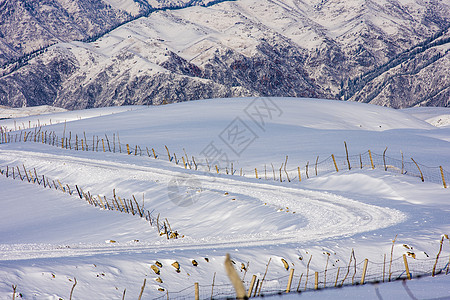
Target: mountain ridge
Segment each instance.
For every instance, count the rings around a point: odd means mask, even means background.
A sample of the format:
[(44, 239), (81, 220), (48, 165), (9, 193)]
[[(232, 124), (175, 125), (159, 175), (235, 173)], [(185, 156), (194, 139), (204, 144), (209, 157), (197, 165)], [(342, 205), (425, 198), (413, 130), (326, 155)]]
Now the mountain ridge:
[[(173, 5), (195, 5), (179, 9), (150, 11), (151, 2), (138, 1), (147, 8), (146, 15), (126, 23), (88, 43), (78, 42), (58, 43), (30, 58), (25, 64), (13, 69), (3, 68), (0, 80), (0, 103), (13, 106), (49, 104), (72, 109), (127, 104), (159, 104), (216, 97), (257, 96), (278, 96), (313, 97), (364, 102), (398, 108), (416, 105), (449, 106), (449, 58), (448, 50), (449, 6), (443, 2), (399, 1), (389, 0), (376, 2), (366, 1), (361, 5), (360, 1), (301, 1), (293, 0), (271, 1), (240, 0), (217, 3), (217, 1), (187, 1), (169, 2)], [(42, 91), (25, 95), (26, 86), (19, 77), (36, 78), (36, 74), (40, 74), (34, 88)], [(58, 72), (47, 66), (60, 63), (67, 66)]]

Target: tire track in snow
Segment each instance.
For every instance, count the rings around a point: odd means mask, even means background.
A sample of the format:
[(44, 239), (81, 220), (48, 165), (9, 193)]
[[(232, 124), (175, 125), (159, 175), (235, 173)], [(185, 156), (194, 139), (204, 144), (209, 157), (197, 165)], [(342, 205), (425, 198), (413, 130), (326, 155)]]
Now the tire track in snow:
[[(223, 236), (212, 236), (200, 238), (193, 238), (189, 237), (175, 241), (137, 245), (77, 245), (70, 249), (59, 249), (49, 245), (42, 245), (43, 249), (49, 248), (52, 250), (33, 255), (49, 257), (58, 256), (71, 256), (103, 254), (113, 254), (119, 252), (136, 252), (152, 250), (185, 249), (215, 249), (239, 247), (248, 247), (287, 243), (302, 243), (321, 240), (341, 236), (348, 236), (391, 226), (404, 221), (407, 217), (398, 210), (363, 203), (327, 192), (303, 189), (295, 185), (287, 186), (274, 183), (235, 176), (218, 176), (192, 171), (190, 175), (201, 181), (203, 189), (209, 191), (242, 195), (259, 200), (275, 210), (279, 207), (288, 207), (297, 213), (289, 218), (295, 217), (302, 226), (293, 225), (275, 232), (264, 232), (248, 234), (234, 234)], [(157, 166), (135, 165), (140, 162), (134, 158), (132, 163), (124, 160), (116, 161), (100, 160), (75, 156), (44, 153), (32, 151), (22, 151), (0, 150), (1, 165), (8, 164), (12, 165), (22, 163), (29, 167), (43, 168), (48, 170), (57, 167), (52, 173), (64, 175), (70, 175), (74, 170), (80, 170), (89, 174), (96, 174), (96, 178), (103, 178), (108, 181), (114, 178), (120, 181), (132, 180), (148, 181), (157, 180), (159, 185), (167, 185), (173, 176), (186, 176), (187, 171), (170, 164), (165, 165), (158, 162)], [(4, 250), (2, 260), (23, 257), (28, 257), (35, 252), (36, 245), (27, 250), (25, 245), (10, 246), (0, 246)], [(23, 256), (14, 255), (18, 250)], [(257, 218), (265, 218), (262, 214)], [(129, 156), (124, 157), (130, 161)], [(48, 177), (52, 175), (45, 173)], [(182, 231), (182, 227), (177, 230)]]

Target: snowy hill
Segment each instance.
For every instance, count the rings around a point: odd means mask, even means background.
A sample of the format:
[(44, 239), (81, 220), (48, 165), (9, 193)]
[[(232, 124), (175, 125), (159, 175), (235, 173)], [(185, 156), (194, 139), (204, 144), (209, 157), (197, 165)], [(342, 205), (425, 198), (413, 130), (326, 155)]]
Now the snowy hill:
[[(428, 274), (435, 263), (441, 235), (449, 232), (449, 189), (443, 188), (439, 170), (430, 167), (442, 166), (447, 177), (450, 169), (449, 127), (436, 127), (422, 120), (429, 111), (418, 109), (401, 111), (367, 104), (311, 99), (285, 98), (238, 98), (232, 99), (213, 99), (160, 106), (139, 106), (72, 111), (0, 121), (0, 125), (12, 142), (0, 144), (2, 207), (0, 214), (0, 298), (11, 298), (13, 284), (24, 298), (67, 298), (76, 278), (75, 298), (121, 298), (126, 288), (126, 299), (135, 299), (145, 278), (144, 297), (192, 297), (195, 281), (200, 284), (202, 298), (210, 298), (212, 289), (216, 297), (233, 294), (223, 267), (224, 253), (230, 253), (240, 276), (248, 287), (253, 273), (262, 280), (267, 262), (271, 260), (261, 293), (268, 294), (285, 289), (288, 274), (281, 257), (295, 270), (294, 284), (310, 289), (314, 287), (314, 272), (320, 272), (320, 286), (333, 286), (336, 279), (351, 285), (352, 274), (344, 278), (352, 248), (358, 265), (358, 281), (362, 260), (369, 258), (368, 280), (382, 279), (383, 259), (388, 270), (392, 240), (396, 237), (392, 267), (393, 278), (405, 276), (401, 256), (406, 253), (414, 275)], [(113, 192), (122, 199), (136, 198), (136, 205), (147, 210), (181, 234), (179, 239), (168, 239), (141, 217), (92, 206), (78, 196), (75, 186), (95, 197), (112, 200)], [(389, 159), (404, 156), (406, 165), (412, 156), (424, 170), (425, 182), (410, 172), (385, 171), (375, 155), (382, 154), (386, 147)], [(30, 171), (28, 176), (61, 182), (74, 190), (73, 196), (62, 192), (57, 182), (52, 189), (17, 179), (23, 168)], [(324, 168), (322, 162), (316, 177), (313, 166), (317, 156), (323, 159), (335, 155), (340, 172)], [(16, 131), (13, 124), (38, 124), (43, 126), (37, 136), (49, 137), (44, 143), (30, 141), (34, 128)], [(376, 162), (373, 170), (366, 160), (362, 169), (352, 160), (370, 149)], [(52, 145), (50, 132), (70, 140), (70, 149)], [(437, 265), (439, 270), (445, 268), (450, 250), (446, 239)], [(212, 155), (211, 145), (228, 155), (228, 160), (205, 160)], [(379, 285), (382, 294), (393, 289), (399, 297), (407, 295), (398, 285)], [(347, 144), (353, 168), (349, 171), (345, 161), (344, 140)], [(430, 289), (435, 297), (449, 297), (448, 290)], [(449, 283), (443, 274), (438, 281), (428, 280), (426, 286)], [(162, 264), (157, 275), (151, 268), (157, 261)], [(433, 112), (441, 117), (450, 115), (446, 109)], [(365, 293), (376, 297), (374, 290), (368, 285)], [(16, 135), (27, 138), (27, 142), (16, 142)], [(246, 135), (233, 138), (233, 133), (244, 131)], [(179, 273), (171, 264), (176, 261), (180, 264)], [(305, 166), (309, 160), (310, 171), (307, 179)], [(286, 163), (286, 154), (288, 178), (281, 164)], [(301, 169), (302, 181), (297, 176), (297, 166)], [(329, 291), (330, 298), (339, 295)], [(409, 283), (414, 290), (415, 279)], [(170, 150), (171, 162), (165, 147)]]

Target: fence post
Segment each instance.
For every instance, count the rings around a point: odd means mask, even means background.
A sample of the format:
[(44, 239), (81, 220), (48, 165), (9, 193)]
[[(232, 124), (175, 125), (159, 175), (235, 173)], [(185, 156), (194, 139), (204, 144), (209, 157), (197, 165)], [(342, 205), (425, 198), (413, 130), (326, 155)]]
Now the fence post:
[(171, 161), (171, 156), (168, 148), (165, 144), (165, 148), (167, 152), (169, 161)]
[(340, 267), (338, 267), (336, 278), (335, 282), (334, 287), (337, 287), (338, 277), (339, 277)]
[(346, 152), (346, 156), (348, 164), (349, 171), (350, 169), (351, 171), (351, 167), (349, 159), (348, 151), (346, 142), (344, 141), (345, 148)]
[(290, 179), (288, 173), (286, 169), (287, 165), (288, 156), (286, 156), (286, 160), (284, 166), (284, 170), (286, 174), (286, 176), (288, 180), (289, 183), (290, 181)]
[(374, 166), (372, 155), (371, 152), (371, 150), (368, 150), (369, 155), (371, 163), (372, 169), (376, 168)]
[(319, 282), (318, 277), (319, 277), (318, 272), (315, 272), (315, 285), (314, 289), (317, 290), (318, 290), (318, 280)]
[(254, 286), (257, 276), (255, 275), (253, 275), (250, 283), (249, 289), (247, 295), (248, 298), (250, 298), (253, 290)]
[(366, 274), (368, 263), (368, 259), (365, 259), (364, 262), (363, 271), (361, 281), (361, 285), (364, 284)]
[(293, 278), (294, 273), (294, 269), (291, 269), (290, 272), (287, 286), (286, 293), (289, 293), (290, 291)]
[(385, 154), (388, 148), (389, 147), (386, 147), (383, 153), (383, 159), (385, 171), (387, 171), (387, 167), (385, 158)]
[(246, 293), (245, 288), (231, 261), (229, 254), (227, 252), (224, 264), (225, 266), (226, 273), (228, 276), (235, 290), (237, 299), (243, 299), (246, 297)]
[(414, 162), (418, 169), (420, 173), (420, 176), (423, 183), (424, 181), (423, 173), (421, 171), (419, 166), (416, 161), (412, 158), (410, 159)]
[(258, 278), (257, 280), (254, 293), (253, 292), (253, 297), (256, 297), (256, 295), (260, 281)]
[(447, 185), (446, 184), (444, 175), (442, 166), (440, 166), (440, 171), (444, 187), (445, 188), (447, 188)]
[(445, 236), (442, 236), (440, 243), (440, 246), (438, 254), (437, 254), (435, 263), (433, 267), (432, 273), (432, 277), (434, 277), (436, 273), (436, 268), (440, 254), (442, 250), (443, 242)]
[(142, 285), (138, 299), (139, 300), (141, 300), (142, 295), (144, 291), (146, 283), (146, 279), (144, 279), (143, 285)]
[(282, 165), (279, 170), (280, 172), (280, 182), (282, 182), (282, 172), (281, 172), (283, 164)]
[(153, 155), (155, 159), (157, 158), (154, 148), (152, 148)]
[(399, 152), (401, 152), (402, 160), (402, 167), (401, 174), (404, 174), (404, 156), (402, 151)]
[(301, 182), (301, 176), (300, 167), (298, 167), (298, 170), (299, 182)]
[(130, 151), (129, 144), (126, 144), (127, 150), (127, 154), (130, 155)]
[(194, 284), (195, 288), (195, 300), (199, 300), (199, 284), (197, 282)]
[(257, 180), (258, 178), (257, 167), (256, 169), (255, 167), (255, 174)]
[(411, 280), (411, 275), (410, 273), (408, 264), (406, 254), (403, 254), (403, 258), (405, 266), (405, 268), (408, 280)]
[(315, 175), (318, 176), (318, 168), (317, 170), (319, 156), (317, 156), (315, 166)]
[(338, 167), (333, 153), (332, 155), (331, 155), (333, 160), (336, 171), (336, 172), (340, 171), (338, 169)]
[(30, 182), (30, 179), (24, 165), (23, 164), (23, 168), (28, 182)]

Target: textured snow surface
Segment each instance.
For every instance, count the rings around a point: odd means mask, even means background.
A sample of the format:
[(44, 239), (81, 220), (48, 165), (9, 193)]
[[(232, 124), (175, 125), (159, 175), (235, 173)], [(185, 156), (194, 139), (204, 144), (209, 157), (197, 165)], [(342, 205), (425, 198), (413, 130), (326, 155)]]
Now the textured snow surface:
[[(42, 130), (54, 131), (59, 135), (86, 136), (91, 140), (93, 135), (104, 139), (119, 135), (122, 147), (127, 144), (156, 149), (158, 158), (120, 153), (66, 150), (39, 143), (21, 142), (0, 145), (0, 168), (25, 165), (28, 169), (71, 186), (77, 185), (92, 194), (112, 197), (112, 189), (121, 197), (130, 198), (133, 194), (141, 205), (168, 221), (184, 238), (169, 240), (159, 236), (155, 228), (139, 217), (95, 208), (79, 198), (37, 185), (0, 176), (1, 201), (0, 224), (0, 298), (11, 299), (13, 283), (25, 299), (67, 299), (75, 276), (78, 281), (73, 298), (119, 299), (126, 288), (126, 299), (136, 299), (144, 278), (148, 280), (143, 296), (150, 298), (164, 295), (158, 288), (162, 287), (171, 292), (193, 287), (195, 282), (209, 286), (215, 273), (215, 285), (229, 284), (222, 264), (226, 253), (230, 253), (238, 268), (249, 261), (247, 280), (254, 274), (262, 278), (268, 259), (273, 258), (266, 278), (271, 279), (288, 275), (280, 259), (285, 258), (298, 275), (306, 270), (307, 258), (312, 254), (311, 271), (323, 271), (327, 260), (324, 251), (331, 253), (333, 265), (346, 268), (351, 249), (355, 250), (357, 261), (383, 262), (383, 256), (390, 253), (392, 240), (398, 234), (393, 257), (399, 257), (408, 251), (402, 244), (412, 246), (418, 260), (436, 256), (441, 235), (450, 231), (450, 213), (449, 190), (436, 183), (422, 182), (415, 177), (386, 172), (382, 169), (358, 168), (283, 182), (264, 179), (264, 165), (281, 165), (289, 155), (288, 168), (295, 169), (315, 160), (316, 156), (345, 155), (344, 140), (352, 156), (370, 150), (381, 154), (387, 145), (389, 155), (399, 158), (401, 149), (406, 158), (413, 157), (422, 164), (450, 169), (449, 132), (447, 128), (431, 126), (420, 117), (425, 110), (415, 109), (414, 113), (364, 104), (311, 99), (277, 98), (245, 98), (241, 99), (217, 99), (159, 106), (120, 107), (56, 113), (15, 119), (17, 124), (45, 125)], [(225, 175), (223, 167), (220, 173), (192, 170), (168, 161), (165, 145), (181, 160), (185, 150), (190, 161), (193, 155), (200, 164), (203, 150), (212, 142), (228, 154), (236, 170), (244, 168), (245, 176)], [(400, 282), (301, 294), (313, 298), (377, 298), (376, 288), (383, 297), (405, 297), (405, 290)], [(237, 119), (258, 136), (238, 155), (219, 137)], [(413, 280), (407, 284), (417, 296), (432, 297), (449, 297), (448, 277), (443, 275), (435, 279)], [(14, 134), (14, 120), (0, 120), (0, 126)], [(164, 264), (158, 277), (150, 268), (156, 260)], [(441, 256), (448, 261), (450, 247), (446, 239)], [(171, 265), (175, 260), (182, 266), (179, 274)], [(253, 170), (257, 166), (260, 179), (256, 179)], [(176, 199), (190, 199), (193, 203), (180, 202)], [(444, 116), (446, 110), (432, 112)], [(267, 176), (273, 176), (271, 166)], [(194, 258), (199, 266), (191, 265)], [(156, 282), (159, 276), (163, 283)]]

